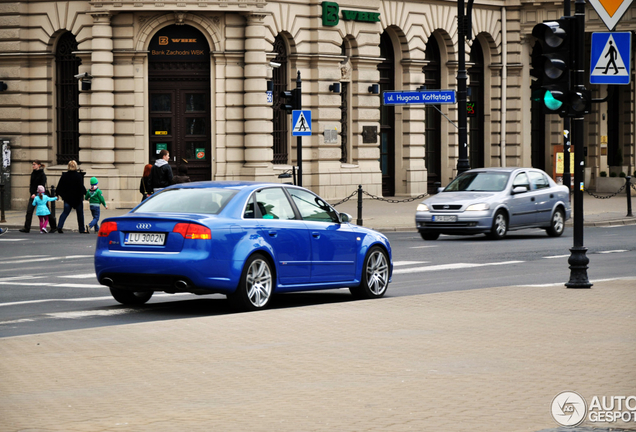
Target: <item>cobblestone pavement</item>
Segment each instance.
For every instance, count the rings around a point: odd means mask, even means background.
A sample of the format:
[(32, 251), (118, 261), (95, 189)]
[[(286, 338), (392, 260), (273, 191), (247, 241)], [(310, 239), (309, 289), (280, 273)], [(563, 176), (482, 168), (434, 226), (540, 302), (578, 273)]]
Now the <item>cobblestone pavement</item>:
[[(0, 339), (0, 431), (367, 431), (562, 431), (551, 417), (550, 404), (560, 391), (576, 391), (589, 401), (592, 396), (632, 395), (636, 394), (636, 279), (596, 281), (592, 289), (567, 289), (562, 286), (516, 286), (359, 301), (88, 329)], [(635, 423), (591, 424), (586, 421), (575, 431), (607, 430), (611, 427), (635, 430)]]

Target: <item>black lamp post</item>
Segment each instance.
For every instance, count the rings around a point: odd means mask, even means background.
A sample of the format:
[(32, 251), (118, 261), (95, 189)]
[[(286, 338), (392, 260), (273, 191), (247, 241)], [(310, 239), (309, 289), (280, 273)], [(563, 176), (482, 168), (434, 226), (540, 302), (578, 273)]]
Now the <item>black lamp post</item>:
[[(580, 115), (572, 118), (574, 145), (574, 203), (573, 226), (573, 246), (570, 250), (571, 254), (568, 260), (570, 271), (570, 280), (564, 285), (569, 288), (590, 288), (593, 284), (589, 282), (587, 271), (589, 259), (586, 255), (587, 248), (583, 246), (584, 229), (583, 220), (583, 193), (584, 171), (584, 116)], [(585, 0), (576, 0), (575, 5), (576, 38), (575, 51), (575, 64), (573, 76), (574, 90), (584, 89), (584, 77), (583, 63), (585, 52), (584, 36), (585, 30)]]
[(458, 175), (470, 169), (468, 157), (467, 138), (467, 109), (466, 105), (467, 99), (467, 75), (465, 57), (465, 42), (467, 37), (470, 38), (471, 32), (471, 20), (473, 0), (468, 0), (468, 9), (466, 15), (464, 8), (464, 0), (458, 0), (458, 72), (457, 76), (458, 98), (458, 128), (459, 150), (457, 166)]

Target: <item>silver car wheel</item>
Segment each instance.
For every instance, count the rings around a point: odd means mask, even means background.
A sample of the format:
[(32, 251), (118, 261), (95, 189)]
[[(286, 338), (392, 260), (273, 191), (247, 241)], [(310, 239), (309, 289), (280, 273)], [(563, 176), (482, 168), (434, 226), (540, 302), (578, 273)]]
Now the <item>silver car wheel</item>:
[(259, 258), (253, 261), (248, 268), (246, 276), (246, 286), (247, 296), (249, 300), (256, 308), (260, 308), (267, 304), (272, 292), (272, 274), (268, 263), (264, 260)]
[(563, 212), (561, 209), (557, 209), (552, 216), (551, 223), (550, 227), (546, 230), (548, 235), (552, 237), (557, 237), (562, 235), (564, 231), (565, 227), (565, 217)]
[(374, 250), (367, 260), (366, 272), (367, 284), (370, 291), (376, 296), (382, 295), (388, 286), (389, 274), (389, 267), (384, 253), (380, 250)]
[(503, 239), (507, 232), (507, 219), (506, 214), (502, 211), (498, 211), (495, 215), (492, 227), (489, 236), (493, 239)]

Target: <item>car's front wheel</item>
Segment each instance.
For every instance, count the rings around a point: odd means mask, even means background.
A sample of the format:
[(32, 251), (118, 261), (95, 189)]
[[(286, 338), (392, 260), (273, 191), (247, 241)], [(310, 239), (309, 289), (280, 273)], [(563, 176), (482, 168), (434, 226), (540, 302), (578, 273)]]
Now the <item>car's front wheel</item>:
[(125, 289), (111, 287), (110, 290), (111, 294), (116, 301), (122, 304), (127, 305), (140, 305), (144, 304), (149, 301), (153, 294), (153, 291), (133, 291)]
[(489, 234), (489, 237), (496, 240), (504, 238), (507, 232), (508, 228), (508, 221), (506, 215), (503, 211), (498, 211), (494, 216), (492, 225), (491, 230)]
[(420, 234), (423, 240), (433, 241), (438, 239), (440, 235), (439, 233), (425, 232), (420, 232)]
[(357, 298), (364, 299), (380, 298), (384, 295), (389, 283), (389, 273), (390, 269), (388, 256), (385, 250), (377, 246), (373, 246), (369, 251), (365, 259), (362, 271), (362, 277), (361, 284), (357, 287), (350, 288), (352, 295)]
[(549, 236), (554, 237), (558, 237), (562, 235), (564, 231), (565, 225), (565, 218), (563, 210), (557, 209), (552, 216), (551, 221), (550, 227), (546, 231)]
[(229, 299), (236, 308), (246, 311), (251, 311), (264, 309), (270, 302), (273, 290), (274, 282), (274, 274), (271, 266), (268, 260), (261, 254), (254, 254), (249, 258), (245, 264), (238, 287), (235, 293), (228, 296)]

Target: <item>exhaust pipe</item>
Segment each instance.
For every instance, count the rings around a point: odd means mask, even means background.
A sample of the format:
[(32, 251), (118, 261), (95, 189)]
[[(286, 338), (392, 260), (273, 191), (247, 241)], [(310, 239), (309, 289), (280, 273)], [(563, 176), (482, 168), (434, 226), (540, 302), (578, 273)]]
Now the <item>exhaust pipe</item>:
[(110, 278), (108, 277), (106, 277), (102, 279), (101, 283), (106, 286), (111, 287), (114, 285), (114, 281)]
[(174, 284), (175, 288), (181, 291), (187, 290), (189, 286), (187, 282), (182, 280), (177, 280)]

